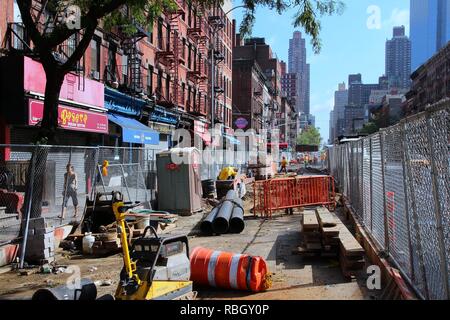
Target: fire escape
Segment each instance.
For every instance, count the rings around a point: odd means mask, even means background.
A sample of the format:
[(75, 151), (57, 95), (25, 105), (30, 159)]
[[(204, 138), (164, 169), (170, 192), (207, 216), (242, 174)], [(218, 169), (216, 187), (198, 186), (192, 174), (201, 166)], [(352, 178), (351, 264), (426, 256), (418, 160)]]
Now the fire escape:
[[(149, 35), (145, 29), (134, 20), (126, 5), (121, 9), (123, 15), (127, 16), (130, 19), (135, 31), (131, 34), (128, 32), (124, 32), (120, 26), (116, 29), (117, 33), (116, 34), (119, 38), (121, 47), (127, 58), (127, 64), (121, 66), (124, 77), (121, 89), (132, 95), (142, 94), (143, 90), (141, 58), (143, 54), (139, 48), (139, 43), (141, 40)], [(116, 70), (109, 70), (112, 74), (114, 79), (116, 78), (115, 74), (121, 74)]]
[(188, 71), (187, 76), (197, 87), (199, 95), (198, 101), (195, 101), (188, 111), (189, 112), (197, 116), (206, 116), (207, 112), (208, 90), (207, 72), (208, 50), (207, 46), (208, 42), (208, 35), (207, 31), (209, 27), (204, 16), (202, 15), (195, 16), (194, 25), (192, 28), (188, 28), (187, 33), (188, 37), (196, 44), (199, 55), (199, 60), (195, 56), (196, 61), (192, 70)]
[[(5, 38), (1, 46), (0, 53), (4, 55), (11, 54), (18, 54), (30, 57), (38, 61), (40, 60), (39, 54), (35, 51), (31, 45), (31, 41), (24, 24), (20, 22), (7, 23), (7, 28)], [(65, 7), (52, 8), (51, 11), (47, 6), (49, 0), (33, 0), (30, 11), (33, 20), (39, 32), (44, 35), (52, 30), (52, 28), (63, 20), (65, 13)], [(56, 47), (53, 53), (54, 57), (62, 64), (66, 62), (76, 48), (81, 37), (80, 32), (77, 32)], [(85, 85), (85, 60), (84, 56), (79, 60), (68, 75), (67, 80), (71, 86), (68, 86), (73, 89), (73, 85), (77, 82), (78, 90), (84, 91)]]
[(209, 25), (210, 24), (215, 35), (213, 38), (211, 45), (212, 47), (211, 54), (214, 55), (214, 67), (218, 68), (215, 72), (215, 84), (213, 90), (216, 102), (220, 100), (218, 99), (223, 94), (223, 105), (216, 104), (214, 117), (216, 122), (223, 123), (225, 119), (224, 112), (226, 108), (225, 103), (225, 98), (223, 84), (223, 77), (219, 76), (222, 74), (223, 67), (223, 63), (225, 59), (224, 53), (225, 47), (222, 41), (223, 37), (224, 22), (222, 16), (213, 15), (208, 18)]
[(131, 36), (127, 37), (122, 40), (122, 48), (127, 58), (128, 65), (122, 67), (127, 68), (128, 74), (128, 79), (124, 84), (128, 90), (132, 93), (142, 93), (143, 89), (142, 77), (141, 68), (141, 60), (142, 52), (138, 49), (138, 44), (140, 40), (148, 35), (137, 27), (137, 32)]
[(158, 92), (159, 98), (158, 103), (164, 106), (177, 108), (180, 103), (179, 86), (179, 67), (180, 63), (184, 63), (183, 48), (180, 35), (180, 31), (178, 21), (179, 16), (185, 13), (183, 2), (182, 0), (176, 0), (177, 6), (177, 10), (170, 11), (167, 8), (164, 12), (170, 33), (167, 38), (161, 50), (156, 53), (155, 60), (166, 67), (167, 72), (171, 78), (171, 91), (170, 96), (163, 100), (163, 95), (160, 87)]

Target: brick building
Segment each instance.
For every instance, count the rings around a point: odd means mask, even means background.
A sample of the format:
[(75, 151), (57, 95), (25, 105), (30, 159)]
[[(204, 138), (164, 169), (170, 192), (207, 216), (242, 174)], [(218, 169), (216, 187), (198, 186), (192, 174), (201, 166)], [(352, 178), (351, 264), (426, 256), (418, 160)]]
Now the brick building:
[(279, 112), (281, 104), (281, 65), (279, 61), (273, 54), (270, 46), (266, 44), (264, 38), (254, 38), (246, 39), (244, 43), (237, 33), (234, 49), (233, 47), (233, 128), (239, 128), (244, 130), (253, 129), (260, 133), (262, 129), (266, 129), (273, 128), (275, 119), (275, 113)]
[[(116, 27), (109, 31), (101, 27), (97, 28), (93, 40), (78, 65), (78, 72), (73, 74), (78, 84), (91, 80), (104, 84), (104, 105), (109, 117), (109, 131), (103, 136), (103, 144), (117, 144), (117, 138), (121, 136), (118, 122), (111, 121), (110, 113), (136, 120), (158, 132), (163, 141), (160, 147), (168, 147), (171, 134), (176, 127), (185, 127), (207, 139), (205, 131), (211, 121), (211, 107), (212, 90), (215, 95), (215, 107), (214, 122), (222, 125), (224, 132), (230, 131), (232, 120), (232, 48), (233, 30), (231, 21), (226, 17), (221, 7), (214, 7), (201, 14), (195, 2), (177, 0), (178, 9), (174, 12), (165, 11), (151, 26), (137, 26), (137, 32), (133, 35), (126, 34)], [(11, 33), (8, 27), (20, 31), (26, 41), (26, 33), (21, 24), (13, 18), (14, 0), (1, 1), (0, 14), (0, 36), (3, 41)], [(14, 34), (11, 41), (4, 41), (3, 53), (9, 56), (11, 49), (22, 49)], [(58, 51), (70, 52), (81, 37), (78, 33), (61, 46)], [(213, 89), (211, 79), (212, 75), (211, 58), (213, 53), (215, 62), (214, 70), (215, 80)], [(124, 6), (123, 14), (130, 15)], [(22, 129), (30, 129), (26, 122)], [(36, 6), (41, 5), (40, 1), (35, 1)]]
[(410, 91), (406, 95), (406, 101), (404, 104), (404, 113), (407, 115), (414, 114), (423, 111), (428, 104), (433, 104), (444, 98), (450, 98), (450, 42), (425, 63), (412, 73), (411, 77), (412, 81), (412, 86)]
[(286, 97), (292, 105), (295, 105), (297, 97), (297, 74), (295, 73), (288, 73), (286, 67), (286, 63), (283, 61), (281, 61), (281, 89), (282, 95)]

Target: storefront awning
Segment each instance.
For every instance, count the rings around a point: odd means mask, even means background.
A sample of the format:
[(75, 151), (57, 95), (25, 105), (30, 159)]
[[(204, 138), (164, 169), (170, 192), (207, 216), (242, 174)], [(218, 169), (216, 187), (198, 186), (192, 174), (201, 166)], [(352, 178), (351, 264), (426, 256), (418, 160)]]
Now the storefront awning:
[(141, 114), (143, 108), (147, 103), (146, 101), (126, 94), (119, 91), (111, 88), (105, 87), (104, 92), (104, 107), (110, 111), (117, 112), (128, 115), (137, 116)]
[(125, 117), (115, 114), (108, 114), (108, 117), (111, 122), (113, 122), (122, 127), (122, 138), (123, 142), (142, 144), (159, 145), (159, 133), (153, 130), (136, 120), (131, 118)]
[(231, 144), (235, 145), (239, 145), (241, 144), (239, 140), (233, 136), (225, 134), (223, 135)]

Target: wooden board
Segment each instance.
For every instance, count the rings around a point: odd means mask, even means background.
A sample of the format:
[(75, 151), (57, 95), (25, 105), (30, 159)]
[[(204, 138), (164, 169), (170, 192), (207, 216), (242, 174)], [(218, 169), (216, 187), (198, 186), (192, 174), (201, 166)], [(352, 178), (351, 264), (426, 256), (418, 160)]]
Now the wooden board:
[(339, 230), (339, 236), (341, 248), (342, 253), (346, 256), (359, 256), (364, 255), (365, 252), (363, 248), (347, 228), (343, 223), (340, 223), (337, 227)]
[(340, 230), (340, 229), (335, 226), (336, 227), (321, 227), (320, 230), (323, 236), (323, 237), (327, 238), (332, 239), (339, 236)]
[(323, 207), (320, 207), (316, 208), (316, 215), (320, 225), (322, 228), (329, 227), (335, 227), (340, 221), (337, 217), (329, 212), (329, 210)]
[(303, 230), (317, 230), (319, 227), (319, 223), (316, 215), (314, 211), (307, 210), (309, 211), (303, 211)]
[(321, 252), (321, 250), (307, 249), (306, 247), (300, 246), (298, 247), (292, 251), (292, 254), (306, 256), (306, 257), (310, 257), (319, 256)]

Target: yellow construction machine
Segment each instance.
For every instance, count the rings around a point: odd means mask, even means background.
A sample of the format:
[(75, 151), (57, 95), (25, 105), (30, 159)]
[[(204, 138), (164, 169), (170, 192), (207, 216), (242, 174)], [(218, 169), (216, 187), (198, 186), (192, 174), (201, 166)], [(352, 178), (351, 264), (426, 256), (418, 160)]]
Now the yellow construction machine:
[[(139, 205), (123, 201), (123, 195), (119, 192), (113, 192), (113, 209), (117, 222), (117, 229), (122, 245), (124, 266), (120, 274), (120, 280), (115, 293), (115, 300), (161, 300), (194, 299), (196, 294), (192, 290), (192, 283), (189, 279), (190, 275), (189, 249), (187, 236), (159, 237), (155, 229), (151, 226), (146, 227), (142, 236), (137, 238), (129, 247), (125, 218), (129, 216), (139, 216), (128, 211)], [(147, 236), (149, 232), (153, 234)]]

